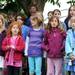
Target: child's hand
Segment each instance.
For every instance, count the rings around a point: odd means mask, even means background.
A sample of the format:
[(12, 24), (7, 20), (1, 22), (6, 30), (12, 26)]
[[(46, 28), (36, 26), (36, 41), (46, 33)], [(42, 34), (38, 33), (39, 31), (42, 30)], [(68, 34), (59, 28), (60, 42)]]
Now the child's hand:
[(13, 45), (9, 46), (13, 49), (15, 49), (15, 46)]
[(10, 49), (10, 46), (8, 45), (7, 44), (6, 49)]

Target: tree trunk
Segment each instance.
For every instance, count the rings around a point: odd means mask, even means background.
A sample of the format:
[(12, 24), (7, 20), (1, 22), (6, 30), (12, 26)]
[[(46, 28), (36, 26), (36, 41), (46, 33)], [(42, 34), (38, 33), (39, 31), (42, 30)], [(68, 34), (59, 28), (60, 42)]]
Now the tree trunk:
[(37, 4), (39, 11), (43, 12), (45, 4), (47, 0), (16, 0), (21, 7), (22, 7), (25, 12), (25, 13), (28, 17), (29, 13), (28, 8), (30, 4)]
[(37, 5), (39, 9), (39, 11), (42, 11), (43, 12), (45, 4), (47, 0), (32, 0), (33, 5), (34, 4), (38, 4)]

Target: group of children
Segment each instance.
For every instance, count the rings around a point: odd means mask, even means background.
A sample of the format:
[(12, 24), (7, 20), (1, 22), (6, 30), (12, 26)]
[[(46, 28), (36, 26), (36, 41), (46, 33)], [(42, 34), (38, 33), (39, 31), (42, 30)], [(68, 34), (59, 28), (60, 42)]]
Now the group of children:
[[(45, 65), (47, 64), (47, 73), (46, 75), (65, 75), (64, 71), (70, 71), (71, 73), (71, 75), (75, 75), (75, 6), (71, 6), (68, 13), (68, 17), (66, 19), (64, 23), (59, 20), (61, 15), (61, 14), (60, 10), (56, 9), (55, 10), (48, 13), (49, 17), (48, 24), (46, 25), (42, 22), (44, 21), (41, 12), (35, 12), (35, 11), (31, 13), (35, 13), (35, 15), (32, 14), (28, 20), (30, 26), (23, 25), (22, 17), (18, 16), (16, 21), (11, 22), (7, 29), (5, 27), (4, 23), (4, 19), (2, 15), (0, 15), (0, 63), (3, 65), (0, 65), (0, 67), (1, 67), (5, 66), (3, 67), (7, 68), (8, 72), (8, 75), (19, 75), (22, 67), (22, 58), (25, 51), (23, 50), (27, 50), (27, 54), (26, 55), (28, 58), (28, 65), (27, 65), (29, 68), (29, 75), (41, 75), (41, 72), (42, 68), (46, 68), (46, 67), (42, 67), (42, 64)], [(44, 52), (44, 51), (46, 52), (46, 56), (45, 61), (48, 62), (44, 64), (42, 63)], [(32, 10), (36, 7), (32, 6)], [(2, 73), (2, 72), (3, 69), (0, 70), (1, 71), (0, 73)], [(28, 41), (25, 40), (29, 39), (28, 40)], [(3, 63), (3, 64), (1, 63), (2, 61)], [(66, 64), (66, 67), (65, 65), (63, 64)], [(63, 67), (65, 66), (65, 68)], [(2, 75), (4, 74), (0, 74)]]

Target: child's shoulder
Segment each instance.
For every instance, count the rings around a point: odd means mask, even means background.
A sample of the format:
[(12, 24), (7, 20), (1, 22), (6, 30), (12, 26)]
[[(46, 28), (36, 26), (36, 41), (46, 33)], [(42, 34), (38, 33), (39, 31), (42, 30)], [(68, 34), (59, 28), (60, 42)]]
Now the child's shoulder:
[(22, 39), (20, 38), (24, 38), (20, 35), (18, 35), (17, 38)]
[(6, 33), (6, 30), (3, 30), (2, 33)]
[(67, 32), (67, 34), (71, 34), (72, 33), (72, 29), (69, 29)]
[(6, 30), (4, 30), (0, 33), (5, 37), (6, 35)]
[(66, 31), (62, 30), (64, 29), (58, 28), (57, 32), (63, 34), (67, 35), (66, 34)]
[(49, 35), (50, 33), (50, 31), (49, 30), (45, 30), (44, 33), (44, 35)]
[(6, 35), (4, 39), (4, 40), (9, 41), (11, 37), (9, 36), (11, 35)]
[(29, 31), (33, 30), (32, 26), (31, 28), (30, 26)]
[(17, 36), (17, 41), (24, 41), (23, 37), (20, 35)]
[(46, 30), (42, 28), (40, 28), (40, 31), (44, 33)]
[(25, 26), (27, 25), (22, 25), (22, 28), (25, 29), (29, 29), (31, 27)]

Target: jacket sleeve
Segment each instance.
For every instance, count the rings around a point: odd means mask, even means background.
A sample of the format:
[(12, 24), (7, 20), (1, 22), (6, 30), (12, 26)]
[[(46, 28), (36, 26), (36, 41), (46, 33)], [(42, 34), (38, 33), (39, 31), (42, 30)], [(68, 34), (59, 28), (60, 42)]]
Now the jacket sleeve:
[(16, 50), (15, 51), (19, 52), (23, 52), (25, 48), (25, 42), (21, 36), (18, 40), (16, 47)]
[(70, 38), (70, 32), (68, 30), (67, 35), (65, 45), (65, 50), (66, 54), (72, 53), (71, 43)]
[(6, 47), (7, 45), (7, 37), (3, 40), (2, 45), (2, 49), (3, 51), (7, 51)]
[(50, 50), (49, 49), (48, 44), (48, 32), (45, 32), (43, 41), (42, 45), (42, 49), (46, 51)]
[[(62, 50), (65, 51), (64, 47), (65, 49), (65, 45), (66, 37), (66, 32), (63, 32), (62, 35), (63, 39), (63, 43), (61, 47), (61, 51)], [(64, 50), (63, 50), (63, 49), (64, 49)]]

